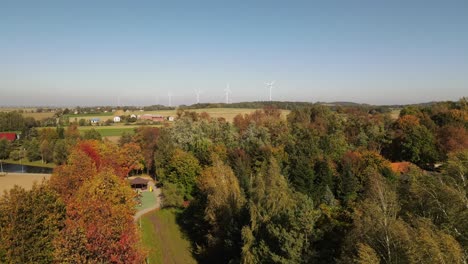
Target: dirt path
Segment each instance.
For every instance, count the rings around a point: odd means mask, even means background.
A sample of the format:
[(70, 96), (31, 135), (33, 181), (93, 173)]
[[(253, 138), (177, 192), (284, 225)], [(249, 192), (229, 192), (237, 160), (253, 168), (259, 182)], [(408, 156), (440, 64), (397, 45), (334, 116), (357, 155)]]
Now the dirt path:
[(161, 189), (155, 186), (153, 181), (149, 181), (151, 182), (148, 182), (148, 188), (151, 187), (153, 188), (153, 194), (155, 195), (156, 201), (155, 205), (153, 206), (137, 212), (134, 217), (134, 221), (136, 222), (141, 216), (149, 212), (160, 208), (161, 202)]

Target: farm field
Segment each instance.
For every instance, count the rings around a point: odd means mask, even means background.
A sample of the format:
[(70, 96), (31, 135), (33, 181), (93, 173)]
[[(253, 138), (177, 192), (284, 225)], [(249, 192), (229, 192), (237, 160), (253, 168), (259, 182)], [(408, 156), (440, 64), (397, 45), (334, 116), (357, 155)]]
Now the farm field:
[(141, 232), (143, 244), (149, 250), (148, 263), (155, 264), (164, 263), (164, 264), (187, 263), (197, 263), (193, 257), (190, 250), (190, 243), (184, 236), (176, 222), (176, 216), (179, 211), (174, 209), (164, 209), (150, 212), (141, 217)]
[(0, 194), (3, 194), (3, 192), (8, 190), (12, 188), (16, 185), (20, 186), (28, 190), (32, 188), (34, 182), (40, 183), (43, 179), (47, 180), (49, 179), (51, 175), (49, 174), (44, 174), (24, 173), (9, 173), (5, 176), (0, 176)]
[[(100, 118), (102, 123), (108, 120), (112, 120), (114, 116), (119, 115), (129, 115), (133, 114), (138, 115), (149, 114), (153, 114), (167, 116), (176, 116), (178, 110), (159, 110), (157, 111), (133, 111), (125, 113), (121, 111), (114, 113), (91, 114), (67, 115), (70, 121), (77, 121), (82, 118), (88, 120), (95, 118)], [(207, 112), (211, 117), (215, 118), (224, 117), (228, 122), (232, 122), (234, 117), (239, 114), (245, 114), (253, 112), (258, 109), (248, 108), (207, 108), (203, 109), (189, 109), (186, 111), (193, 111), (198, 113)], [(290, 111), (288, 110), (281, 110), (284, 119)]]
[[(252, 108), (207, 108), (203, 109), (189, 109), (185, 111), (193, 111), (199, 113), (205, 112), (209, 114), (212, 118), (221, 118), (219, 117), (225, 118), (228, 122), (232, 122), (234, 117), (239, 114), (246, 114), (251, 113), (257, 110)], [(151, 111), (139, 112), (139, 111), (128, 113), (131, 114), (136, 114), (134, 115), (143, 114), (157, 114), (165, 116), (176, 116), (177, 110), (161, 110), (159, 111)], [(282, 113), (282, 117), (284, 118), (291, 112), (288, 110), (280, 110)]]
[(23, 116), (26, 117), (32, 117), (36, 119), (37, 120), (41, 120), (46, 118), (53, 117), (55, 113), (53, 112), (46, 112), (36, 113), (37, 108), (33, 108), (11, 107), (0, 107), (0, 112), (7, 112), (18, 111), (22, 112)]

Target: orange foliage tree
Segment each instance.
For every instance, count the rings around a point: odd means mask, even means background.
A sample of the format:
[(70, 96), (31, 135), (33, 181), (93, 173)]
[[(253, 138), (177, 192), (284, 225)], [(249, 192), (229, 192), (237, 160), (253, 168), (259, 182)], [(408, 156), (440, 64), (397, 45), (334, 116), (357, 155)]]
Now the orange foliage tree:
[(136, 168), (137, 161), (142, 159), (138, 155), (138, 146), (128, 144), (120, 149), (112, 143), (89, 140), (79, 142), (73, 149), (67, 163), (57, 168), (51, 178), (50, 182), (53, 187), (60, 195), (66, 203), (67, 211), (66, 215), (65, 226), (55, 242), (56, 247), (55, 258), (57, 262), (84, 263), (141, 263), (145, 255), (140, 244), (137, 230), (133, 222), (133, 216), (135, 212), (134, 193), (124, 178), (130, 170)]

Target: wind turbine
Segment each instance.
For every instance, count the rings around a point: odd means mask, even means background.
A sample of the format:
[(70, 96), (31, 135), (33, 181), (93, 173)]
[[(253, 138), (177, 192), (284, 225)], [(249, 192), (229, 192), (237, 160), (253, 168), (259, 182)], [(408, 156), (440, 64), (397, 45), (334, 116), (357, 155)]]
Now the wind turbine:
[(226, 104), (229, 104), (229, 95), (231, 92), (229, 83), (228, 83), (226, 88), (224, 89), (226, 100)]
[(275, 82), (276, 81), (271, 81), (269, 84), (268, 82), (264, 84), (268, 85), (266, 86), (269, 87), (269, 100), (271, 103), (272, 99), (272, 89)]
[(170, 92), (168, 92), (169, 106), (170, 108), (171, 106), (172, 93)]
[(196, 95), (196, 100), (198, 105), (200, 102), (200, 94), (204, 93), (199, 89), (196, 89), (195, 91)]

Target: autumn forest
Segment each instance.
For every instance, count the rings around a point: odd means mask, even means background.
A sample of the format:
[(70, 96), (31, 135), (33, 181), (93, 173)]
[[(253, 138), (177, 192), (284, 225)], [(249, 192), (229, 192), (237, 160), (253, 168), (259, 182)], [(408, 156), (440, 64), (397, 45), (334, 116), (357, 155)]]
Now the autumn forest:
[[(81, 135), (75, 123), (65, 127), (37, 129), (33, 126), (10, 129), (15, 130), (26, 129), (24, 142), (34, 141), (36, 145), (51, 144), (56, 147), (48, 152), (46, 158), (57, 165), (50, 179), (36, 184), (30, 191), (17, 186), (0, 196), (0, 263), (144, 263), (149, 250), (143, 245), (133, 218), (136, 204), (135, 196), (126, 179), (130, 175), (146, 173), (152, 176), (162, 191), (162, 207), (180, 209), (177, 219), (180, 228), (190, 241), (192, 254), (199, 263), (458, 263), (468, 262), (468, 101), (464, 98), (457, 101), (403, 107), (397, 116), (377, 108), (355, 105), (334, 107), (318, 104), (296, 105), (287, 116), (282, 116), (279, 107), (268, 106), (251, 113), (237, 115), (232, 122), (189, 110), (178, 110), (175, 122), (159, 127), (141, 126), (132, 133), (124, 133), (116, 143), (92, 134)], [(1, 122), (16, 118), (21, 114), (0, 116)], [(0, 147), (5, 149), (8, 143), (3, 141)]]

